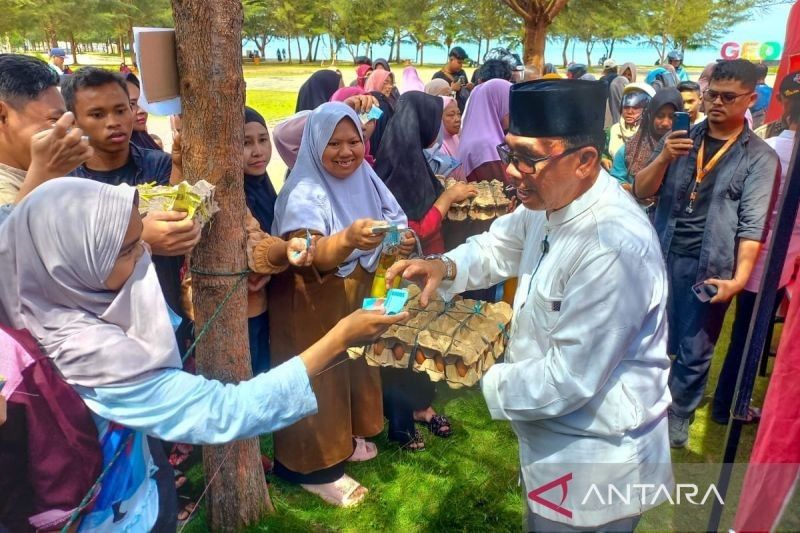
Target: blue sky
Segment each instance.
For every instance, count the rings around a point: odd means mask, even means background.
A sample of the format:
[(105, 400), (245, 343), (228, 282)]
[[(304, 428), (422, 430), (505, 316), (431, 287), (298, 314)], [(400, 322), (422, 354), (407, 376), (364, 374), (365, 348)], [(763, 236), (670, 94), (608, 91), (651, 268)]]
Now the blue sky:
[(745, 22), (733, 27), (730, 32), (731, 40), (777, 41), (782, 43), (785, 37), (787, 17), (792, 6), (791, 4), (782, 4), (770, 7), (768, 11), (764, 14), (760, 14), (757, 20)]

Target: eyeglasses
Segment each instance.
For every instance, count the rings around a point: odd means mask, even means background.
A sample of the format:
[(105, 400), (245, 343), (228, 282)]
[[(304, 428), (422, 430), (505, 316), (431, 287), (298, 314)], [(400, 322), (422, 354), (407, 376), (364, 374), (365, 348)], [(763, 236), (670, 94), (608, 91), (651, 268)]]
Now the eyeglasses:
[(538, 158), (534, 158), (518, 154), (510, 149), (510, 147), (505, 143), (496, 146), (497, 151), (504, 166), (511, 164), (520, 172), (524, 174), (534, 175), (538, 172), (536, 168), (537, 164), (548, 161), (554, 161), (587, 147), (581, 146), (568, 149), (561, 153)]
[(727, 105), (731, 104), (739, 98), (744, 96), (748, 96), (752, 94), (752, 92), (749, 92), (740, 94), (729, 92), (719, 92), (711, 89), (707, 89), (703, 93), (703, 99), (709, 102), (714, 102), (719, 97), (723, 104)]

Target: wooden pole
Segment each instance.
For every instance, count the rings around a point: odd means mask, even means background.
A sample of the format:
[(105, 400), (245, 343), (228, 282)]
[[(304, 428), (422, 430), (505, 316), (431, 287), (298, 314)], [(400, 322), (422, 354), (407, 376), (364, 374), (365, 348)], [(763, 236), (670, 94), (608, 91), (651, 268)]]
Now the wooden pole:
[[(204, 231), (203, 238), (192, 254), (192, 270), (224, 274), (216, 276), (193, 273), (193, 295), (197, 332), (202, 329), (217, 306), (235, 285), (240, 277), (232, 274), (246, 270), (245, 206), (242, 165), (244, 90), (241, 46), (242, 6), (239, 0), (172, 0), (182, 104), (182, 149), (183, 173), (191, 182), (203, 179), (216, 185), (216, 198), (221, 210)], [(206, 483), (213, 480), (206, 497), (207, 521), (210, 531), (232, 531), (257, 522), (267, 511), (272, 509), (261, 464), (258, 439), (253, 438), (221, 446), (205, 446), (203, 452)], [(204, 376), (229, 383), (236, 383), (251, 377), (246, 311), (247, 305), (246, 283), (242, 282), (198, 346), (196, 354), (198, 369)]]

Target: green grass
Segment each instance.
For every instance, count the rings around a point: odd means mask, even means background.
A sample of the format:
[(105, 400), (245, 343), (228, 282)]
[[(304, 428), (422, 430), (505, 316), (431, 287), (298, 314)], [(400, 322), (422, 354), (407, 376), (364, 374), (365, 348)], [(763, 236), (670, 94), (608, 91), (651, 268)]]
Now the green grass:
[(246, 104), (260, 112), (266, 121), (271, 122), (284, 118), (294, 112), (297, 99), (297, 93), (289, 91), (279, 91), (260, 89), (248, 89), (246, 92)]
[[(332, 507), (297, 487), (271, 477), (270, 491), (277, 512), (250, 529), (254, 531), (389, 531), (416, 532), (439, 531), (519, 531), (522, 523), (523, 509), (521, 490), (517, 485), (519, 463), (517, 441), (508, 424), (491, 420), (479, 389), (455, 391), (441, 386), (434, 406), (454, 421), (454, 435), (449, 439), (438, 439), (425, 432), (427, 451), (420, 453), (401, 452), (382, 435), (374, 439), (380, 450), (379, 456), (370, 462), (348, 466), (348, 473), (369, 488), (370, 494), (360, 506), (347, 510)], [(691, 429), (690, 446), (685, 450), (673, 450), (673, 464), (694, 463), (700, 471), (702, 464), (719, 463), (722, 459), (726, 429), (709, 420), (709, 403), (728, 344), (733, 312), (732, 308), (716, 350), (706, 398)], [(687, 514), (685, 509), (663, 505), (643, 515), (638, 531), (705, 531), (707, 508), (695, 514)], [(756, 426), (744, 426), (737, 462), (746, 462), (754, 442)], [(188, 525), (186, 532), (203, 532), (209, 530), (202, 514)], [(759, 377), (754, 395), (754, 405), (762, 405), (767, 380)], [(188, 473), (198, 493), (202, 483), (202, 469), (198, 465)], [(783, 521), (785, 530), (800, 530), (800, 519), (796, 513)], [(729, 503), (738, 501), (739, 486), (733, 485), (729, 494)], [(271, 453), (271, 437), (263, 437), (262, 451)], [(722, 523), (725, 528), (730, 525), (733, 511), (729, 508)]]

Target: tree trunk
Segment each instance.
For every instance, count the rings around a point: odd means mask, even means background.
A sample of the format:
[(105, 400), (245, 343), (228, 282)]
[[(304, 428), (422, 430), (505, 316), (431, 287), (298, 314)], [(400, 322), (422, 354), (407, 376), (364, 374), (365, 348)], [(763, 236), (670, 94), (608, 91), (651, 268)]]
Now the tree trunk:
[(315, 63), (318, 59), (318, 54), (320, 43), (322, 40), (323, 35), (319, 35), (317, 39), (314, 51), (313, 60)]
[(121, 62), (125, 62), (124, 47), (123, 37), (120, 33), (117, 36), (117, 41), (118, 51), (120, 58)]
[(546, 42), (547, 30), (549, 25), (542, 17), (537, 20), (525, 21), (524, 52), (524, 63), (527, 65), (534, 65), (541, 71), (544, 66), (544, 57)]
[(388, 59), (391, 61), (394, 55), (395, 39), (394, 32), (390, 40), (390, 48), (388, 56)]
[(134, 39), (133, 32), (132, 19), (128, 17), (128, 27), (127, 32), (128, 40), (130, 47), (130, 51), (131, 65), (137, 66), (137, 59), (134, 48), (133, 43), (134, 45)]
[(422, 66), (424, 65), (424, 44), (422, 43), (419, 44), (420, 52), (420, 59), (419, 63), (421, 67)]
[(614, 38), (612, 38), (610, 47), (609, 56), (607, 57), (612, 58), (613, 56), (613, 55), (616, 39)]
[(285, 50), (288, 52), (288, 56), (289, 58), (288, 63), (291, 64), (292, 62), (291, 40), (291, 35), (290, 35), (286, 38), (288, 46), (289, 47)]
[(300, 35), (296, 36), (296, 41), (298, 54), (298, 58), (299, 64), (303, 63), (301, 46), (300, 41), (300, 37), (298, 36)]
[(397, 41), (395, 63), (399, 63), (401, 59), (400, 51), (402, 40), (401, 30), (400, 29), (396, 29), (396, 31)]
[[(203, 238), (193, 252), (192, 263), (200, 271), (234, 273), (247, 269), (242, 160), (244, 91), (241, 36), (242, 6), (239, 0), (172, 0), (175, 26), (183, 121), (182, 138), (184, 173), (193, 180), (205, 179), (216, 186), (216, 198), (221, 209), (213, 222), (206, 227)], [(212, 531), (237, 531), (257, 522), (271, 506), (261, 463), (258, 438), (251, 438), (220, 446), (204, 446), (203, 453), (205, 480), (210, 483), (205, 503), (208, 528)], [(197, 365), (201, 375), (224, 382), (236, 383), (252, 377), (246, 314), (247, 291), (245, 283), (241, 283), (197, 348)], [(193, 281), (193, 299), (198, 332), (204, 327), (218, 304), (237, 282), (238, 276), (206, 276), (195, 274)], [(220, 121), (219, 116), (226, 116), (229, 120)]]
[(590, 71), (592, 64), (591, 57), (594, 46), (594, 44), (591, 40), (587, 40), (586, 42), (586, 46), (585, 51), (586, 51), (587, 63), (586, 65), (588, 70)]
[(562, 56), (563, 66), (565, 69), (568, 65), (568, 60), (567, 53), (569, 45), (570, 39), (569, 37), (564, 37), (564, 45), (562, 51)]
[(314, 40), (314, 36), (310, 37), (306, 36), (306, 40), (308, 45), (308, 49), (306, 57), (306, 61), (310, 63), (313, 59), (312, 58), (312, 51)]
[(266, 60), (266, 53), (267, 37), (263, 36), (259, 41), (258, 37), (253, 40), (260, 54), (260, 57), (264, 60)]
[(79, 65), (78, 58), (78, 47), (76, 43), (74, 31), (70, 31), (69, 35), (70, 39), (70, 45), (72, 50), (73, 60), (73, 65)]

